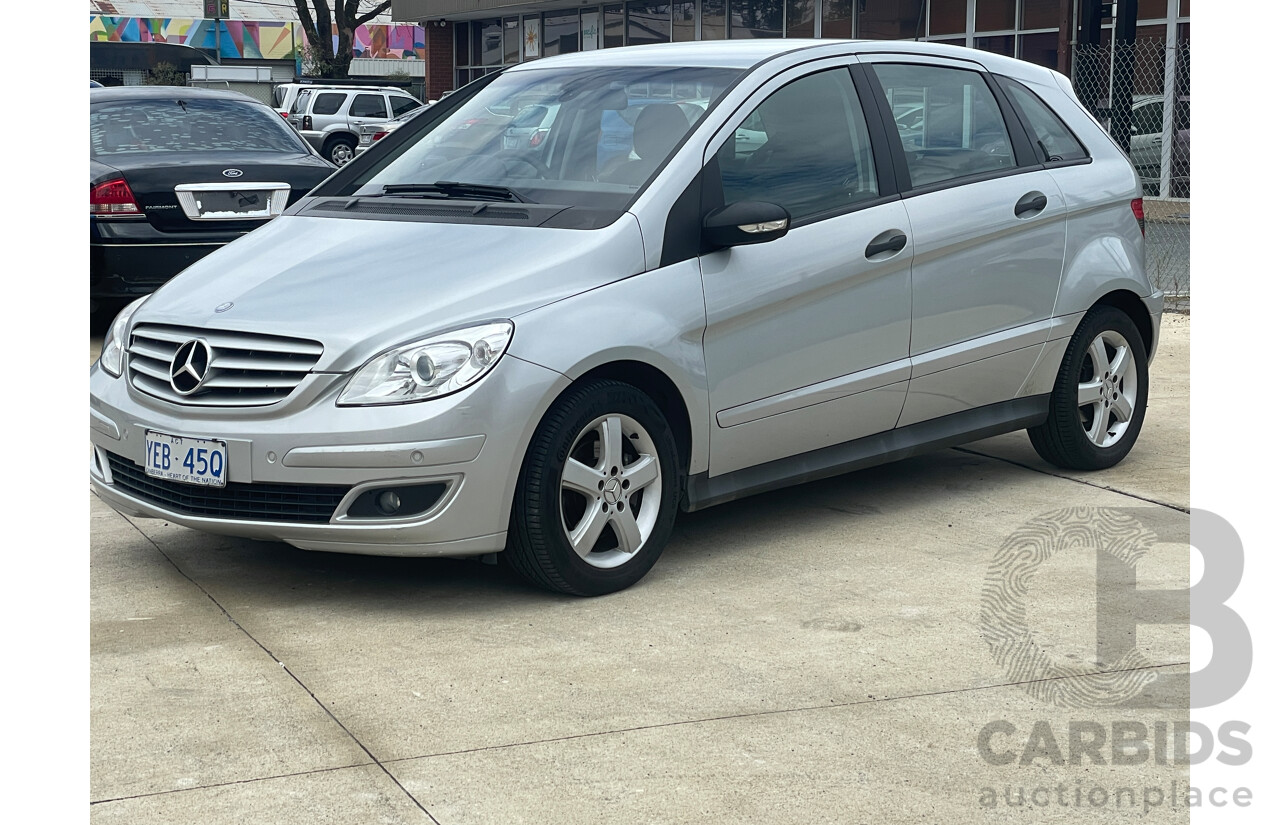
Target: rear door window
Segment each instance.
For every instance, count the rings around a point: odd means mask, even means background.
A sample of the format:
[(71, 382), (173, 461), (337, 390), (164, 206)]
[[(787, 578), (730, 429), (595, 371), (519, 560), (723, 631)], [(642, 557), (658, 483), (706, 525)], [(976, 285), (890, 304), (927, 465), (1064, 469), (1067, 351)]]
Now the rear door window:
[(997, 101), (982, 74), (969, 70), (929, 65), (886, 63), (873, 65), (873, 69), (894, 114), (898, 134), (904, 150), (913, 189), (967, 176), (1014, 168), (1016, 164), (1011, 141)]
[(413, 98), (398, 95), (394, 95), (390, 98), (393, 117), (397, 117), (422, 105)]
[(342, 107), (346, 99), (346, 95), (341, 93), (320, 93), (316, 98), (314, 105), (311, 110), (312, 114), (319, 115), (331, 115), (337, 113)]
[(355, 117), (380, 118), (388, 118), (385, 96), (378, 94), (360, 94), (355, 96), (350, 108), (350, 116)]

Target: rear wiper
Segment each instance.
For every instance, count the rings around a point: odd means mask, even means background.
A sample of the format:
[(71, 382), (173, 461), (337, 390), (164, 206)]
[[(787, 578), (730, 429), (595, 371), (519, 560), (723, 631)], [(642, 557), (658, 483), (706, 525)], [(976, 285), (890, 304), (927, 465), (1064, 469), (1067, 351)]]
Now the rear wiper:
[(477, 184), (449, 181), (438, 181), (434, 183), (408, 184), (390, 184), (383, 186), (382, 195), (419, 195), (428, 197), (474, 199), (529, 203), (533, 202), (513, 190), (504, 186)]

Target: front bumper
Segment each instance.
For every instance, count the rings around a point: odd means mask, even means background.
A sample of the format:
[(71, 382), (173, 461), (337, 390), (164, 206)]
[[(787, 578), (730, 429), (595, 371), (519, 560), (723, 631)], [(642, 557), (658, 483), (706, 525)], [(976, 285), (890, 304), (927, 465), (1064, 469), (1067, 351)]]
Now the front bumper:
[[(334, 403), (348, 376), (332, 374), (310, 374), (287, 400), (271, 406), (244, 409), (183, 407), (149, 397), (130, 386), (126, 375), (115, 379), (95, 366), (91, 373), (91, 486), (102, 500), (127, 515), (158, 518), (205, 532), (284, 542), (305, 549), (392, 556), (468, 556), (503, 550), (515, 482), (528, 440), (548, 403), (569, 384), (563, 376), (508, 355), (478, 384), (452, 396), (413, 404), (379, 407), (340, 408)], [(141, 477), (147, 429), (169, 434), (224, 440), (227, 445), (227, 482), (244, 494), (269, 489), (336, 489), (332, 513), (317, 523), (276, 516), (248, 518), (243, 510), (210, 515), (208, 506), (187, 504), (189, 498), (201, 499), (203, 488), (168, 482), (191, 495), (156, 496), (111, 473), (111, 460), (127, 462), (129, 479)], [(367, 489), (442, 484), (446, 490), (426, 510), (402, 518), (353, 516), (351, 506)]]

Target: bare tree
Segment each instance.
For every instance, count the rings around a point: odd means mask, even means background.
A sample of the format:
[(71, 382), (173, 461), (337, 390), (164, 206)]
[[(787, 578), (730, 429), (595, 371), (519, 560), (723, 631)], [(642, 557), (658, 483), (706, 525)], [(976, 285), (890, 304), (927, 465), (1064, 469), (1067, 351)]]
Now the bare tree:
[[(360, 12), (361, 0), (294, 0), (308, 46), (310, 69), (318, 76), (332, 78), (344, 78), (348, 76), (352, 59), (355, 30), (392, 6), (390, 0), (375, 3), (369, 11)], [(336, 26), (337, 48), (333, 46), (333, 33)]]

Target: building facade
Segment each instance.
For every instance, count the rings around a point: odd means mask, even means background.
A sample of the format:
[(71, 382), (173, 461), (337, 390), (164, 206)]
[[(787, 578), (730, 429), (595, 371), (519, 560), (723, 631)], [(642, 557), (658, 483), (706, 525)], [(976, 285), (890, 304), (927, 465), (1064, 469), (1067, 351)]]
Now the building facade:
[[(1077, 37), (1082, 0), (683, 0), (679, 2), (564, 3), (511, 0), (393, 0), (392, 18), (423, 25), (429, 62), (427, 84), (435, 94), (514, 64), (546, 56), (584, 50), (662, 42), (765, 37), (912, 39), (961, 45), (1025, 59), (1069, 74), (1071, 56)], [(1137, 0), (1138, 39), (1160, 41), (1174, 47), (1189, 42), (1190, 0)], [(1102, 44), (1109, 43), (1114, 22), (1106, 18), (1102, 30)], [(445, 61), (441, 50), (451, 54), (450, 77), (441, 77)]]

